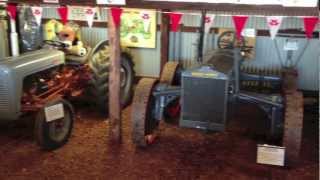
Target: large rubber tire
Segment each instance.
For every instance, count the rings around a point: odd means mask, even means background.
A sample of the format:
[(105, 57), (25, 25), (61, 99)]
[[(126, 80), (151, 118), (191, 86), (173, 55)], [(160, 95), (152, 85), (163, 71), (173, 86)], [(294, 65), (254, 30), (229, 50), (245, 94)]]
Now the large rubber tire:
[(139, 82), (135, 90), (132, 107), (132, 116), (131, 114), (132, 122), (132, 139), (134, 144), (139, 147), (143, 147), (147, 146), (147, 135), (148, 135), (152, 134), (154, 130), (158, 125), (156, 120), (152, 117), (152, 113), (154, 106), (154, 99), (152, 95), (153, 89), (158, 81), (155, 79), (148, 78), (144, 78), (139, 81)]
[[(109, 48), (108, 41), (104, 41), (99, 44), (93, 49), (92, 53), (89, 58), (89, 65), (93, 73), (92, 79), (89, 83), (89, 93), (92, 98), (100, 111), (106, 113), (108, 109), (108, 94), (109, 68), (110, 64), (109, 59)], [(121, 103), (122, 107), (125, 107), (131, 102), (133, 93), (133, 85), (135, 73), (133, 68), (134, 64), (131, 57), (128, 53), (123, 52), (121, 55)]]
[(301, 149), (302, 138), (303, 120), (303, 95), (301, 92), (295, 91), (296, 92), (292, 92), (285, 94), (285, 111), (284, 126), (283, 141), (283, 145), (286, 149), (286, 155), (287, 163), (290, 165), (294, 164), (298, 162)]
[[(46, 150), (53, 150), (58, 148), (66, 144), (71, 134), (73, 127), (74, 117), (75, 119), (74, 111), (72, 106), (68, 101), (61, 99), (57, 99), (47, 103), (38, 113), (36, 117), (34, 133), (37, 144)], [(64, 117), (60, 119), (49, 122), (46, 121), (45, 110), (45, 108), (54, 105), (62, 103), (64, 110)]]

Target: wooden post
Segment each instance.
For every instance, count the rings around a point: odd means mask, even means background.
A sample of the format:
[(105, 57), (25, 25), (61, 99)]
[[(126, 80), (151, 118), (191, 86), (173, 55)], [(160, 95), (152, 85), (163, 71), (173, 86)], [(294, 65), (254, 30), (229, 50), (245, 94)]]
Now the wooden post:
[(109, 131), (110, 135), (109, 137), (111, 142), (120, 143), (121, 141), (121, 115), (120, 92), (120, 55), (121, 51), (120, 44), (120, 28), (115, 26), (111, 12), (110, 10), (108, 13), (108, 33), (110, 49), (110, 67), (109, 72), (110, 70), (109, 81), (109, 114), (110, 124)]
[[(160, 73), (161, 73), (164, 66), (167, 61), (168, 63), (169, 53), (169, 38), (170, 28), (169, 30), (170, 20), (169, 15), (166, 13), (162, 13), (161, 24), (160, 28), (161, 34), (161, 52)], [(168, 11), (166, 10), (165, 10), (166, 12)]]

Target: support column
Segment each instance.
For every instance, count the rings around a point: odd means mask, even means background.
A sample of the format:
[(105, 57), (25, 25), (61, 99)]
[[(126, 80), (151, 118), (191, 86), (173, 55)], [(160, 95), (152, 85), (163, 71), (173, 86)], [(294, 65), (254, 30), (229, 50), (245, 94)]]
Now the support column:
[[(170, 19), (168, 14), (166, 13), (162, 13), (161, 24), (160, 28), (161, 34), (161, 52), (160, 73), (161, 73), (164, 66), (168, 61), (169, 55), (169, 36), (170, 28), (169, 30), (170, 23)], [(165, 10), (163, 10), (167, 12), (169, 11)]]
[(110, 67), (109, 72), (110, 70), (109, 81), (109, 112), (109, 122), (110, 120), (109, 135), (110, 141), (116, 143), (120, 143), (121, 141), (121, 115), (120, 92), (120, 55), (121, 51), (120, 42), (120, 28), (115, 26), (111, 12), (110, 10), (108, 13), (108, 33), (110, 49)]

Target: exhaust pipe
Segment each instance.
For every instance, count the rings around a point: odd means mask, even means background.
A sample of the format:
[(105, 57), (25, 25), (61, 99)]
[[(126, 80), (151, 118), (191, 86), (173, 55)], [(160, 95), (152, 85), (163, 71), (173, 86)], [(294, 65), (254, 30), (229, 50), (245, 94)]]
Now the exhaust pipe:
[(14, 56), (19, 56), (19, 48), (18, 33), (16, 31), (16, 20), (13, 20), (11, 17), (10, 20), (10, 35), (11, 55)]

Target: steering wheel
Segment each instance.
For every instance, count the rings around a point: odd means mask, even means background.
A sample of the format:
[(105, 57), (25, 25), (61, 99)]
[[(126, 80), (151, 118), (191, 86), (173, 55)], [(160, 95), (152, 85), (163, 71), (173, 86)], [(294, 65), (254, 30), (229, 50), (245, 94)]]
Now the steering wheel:
[(221, 49), (229, 49), (240, 48), (241, 54), (243, 56), (248, 56), (252, 53), (253, 47), (251, 46), (247, 46), (244, 37), (243, 37), (239, 40), (236, 39), (236, 36), (234, 32), (232, 31), (224, 31), (218, 38), (218, 48)]
[(65, 49), (65, 48), (69, 47), (69, 45), (60, 41), (50, 40), (44, 40), (43, 42), (48, 45), (54, 47), (61, 49)]

